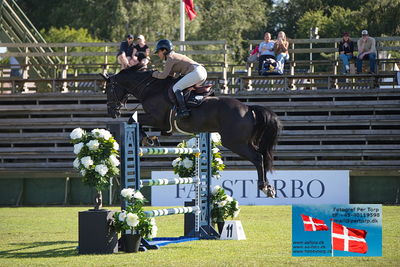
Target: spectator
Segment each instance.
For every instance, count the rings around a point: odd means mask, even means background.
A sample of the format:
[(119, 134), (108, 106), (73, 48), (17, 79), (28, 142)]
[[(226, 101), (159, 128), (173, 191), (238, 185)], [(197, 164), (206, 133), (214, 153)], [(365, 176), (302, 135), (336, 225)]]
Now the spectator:
[(21, 67), (18, 61), (15, 57), (11, 56), (9, 59), (9, 62), (11, 70), (10, 76), (13, 77), (20, 77), (22, 76), (22, 72)]
[(342, 71), (343, 74), (351, 72), (350, 71), (350, 61), (353, 57), (354, 48), (354, 44), (352, 40), (350, 38), (349, 33), (345, 32), (343, 34), (343, 39), (340, 41), (339, 46), (339, 56), (342, 61), (343, 64)]
[(190, 116), (190, 112), (185, 105), (185, 101), (183, 96), (182, 91), (187, 88), (194, 85), (198, 85), (202, 83), (206, 80), (207, 76), (207, 72), (205, 68), (200, 64), (194, 61), (188, 57), (184, 55), (180, 54), (174, 52), (172, 43), (168, 40), (164, 39), (158, 41), (156, 45), (155, 53), (159, 56), (160, 59), (166, 61), (165, 66), (163, 72), (156, 71), (152, 73), (152, 76), (158, 79), (164, 79), (170, 76), (183, 75), (184, 77), (179, 80), (173, 87), (173, 91), (176, 97), (178, 104), (178, 109), (177, 118), (187, 118)]
[(367, 30), (363, 30), (362, 32), (362, 36), (358, 41), (357, 43), (358, 47), (357, 68), (357, 73), (361, 73), (362, 71), (362, 60), (364, 60), (369, 59), (370, 67), (370, 73), (373, 74), (377, 71), (375, 70), (376, 66), (376, 43), (375, 39), (369, 36)]
[(281, 31), (278, 33), (277, 40), (274, 45), (274, 52), (275, 52), (278, 64), (279, 71), (282, 75), (283, 74), (284, 66), (285, 61), (289, 60), (289, 55), (288, 50), (289, 44), (286, 38), (286, 36), (285, 32)]
[(135, 65), (139, 63), (140, 62), (146, 68), (149, 61), (150, 49), (145, 42), (145, 39), (143, 35), (138, 35), (137, 38), (137, 44), (134, 46), (133, 51), (132, 57), (133, 65)]
[(117, 55), (118, 62), (121, 66), (121, 70), (127, 68), (131, 66), (133, 62), (131, 62), (132, 58), (133, 48), (134, 47), (133, 36), (132, 34), (128, 34), (126, 37), (126, 41), (123, 41), (121, 42), (119, 51)]
[(275, 41), (271, 40), (271, 34), (268, 32), (267, 31), (264, 35), (264, 41), (260, 43), (259, 48), (259, 64), (258, 68), (260, 76), (261, 75), (263, 62), (268, 58), (272, 58), (275, 59), (274, 46)]

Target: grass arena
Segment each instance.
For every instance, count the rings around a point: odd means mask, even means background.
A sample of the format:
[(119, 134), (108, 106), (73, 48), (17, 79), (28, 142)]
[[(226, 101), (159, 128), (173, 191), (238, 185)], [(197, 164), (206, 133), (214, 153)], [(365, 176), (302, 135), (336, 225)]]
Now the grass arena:
[[(118, 266), (122, 265), (149, 266), (263, 266), (387, 266), (398, 266), (400, 258), (397, 252), (400, 248), (399, 238), (400, 232), (398, 221), (399, 207), (393, 206), (383, 206), (383, 257), (291, 257), (291, 206), (243, 206), (238, 219), (242, 221), (247, 239), (238, 241), (226, 240), (202, 240), (168, 245), (159, 250), (152, 250), (141, 253), (121, 253), (102, 255), (79, 255), (76, 247), (78, 246), (77, 213), (86, 207), (41, 207), (1, 208), (0, 219), (0, 266)], [(183, 234), (183, 215), (157, 217), (157, 223), (159, 227), (159, 236), (179, 236)], [(115, 210), (119, 207), (109, 207)]]

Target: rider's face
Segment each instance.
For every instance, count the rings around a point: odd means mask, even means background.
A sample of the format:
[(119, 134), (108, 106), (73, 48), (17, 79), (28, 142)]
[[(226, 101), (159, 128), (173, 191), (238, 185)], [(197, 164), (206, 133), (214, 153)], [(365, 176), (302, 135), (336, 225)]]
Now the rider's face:
[(165, 56), (164, 54), (164, 50), (158, 50), (157, 54), (160, 59), (163, 60), (164, 60)]

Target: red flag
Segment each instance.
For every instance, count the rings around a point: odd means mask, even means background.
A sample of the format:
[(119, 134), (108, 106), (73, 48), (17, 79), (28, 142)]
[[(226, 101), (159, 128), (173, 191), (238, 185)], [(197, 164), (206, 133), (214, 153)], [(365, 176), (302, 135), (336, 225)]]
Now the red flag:
[(351, 252), (361, 253), (365, 254), (368, 250), (368, 246), (365, 239), (367, 232), (364, 230), (349, 228), (339, 224), (333, 222), (332, 231), (332, 245), (334, 250), (348, 251)]
[(194, 5), (193, 0), (183, 0), (183, 1), (185, 4), (185, 9), (187, 14), (189, 18), (189, 20), (193, 20), (197, 15), (194, 9)]
[(304, 225), (304, 230), (307, 231), (324, 231), (328, 230), (328, 227), (323, 220), (316, 219), (306, 215), (301, 214)]

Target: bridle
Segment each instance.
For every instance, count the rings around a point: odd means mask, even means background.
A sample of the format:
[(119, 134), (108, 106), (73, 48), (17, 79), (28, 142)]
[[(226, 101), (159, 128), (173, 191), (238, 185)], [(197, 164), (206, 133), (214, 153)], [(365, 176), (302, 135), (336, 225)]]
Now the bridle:
[[(153, 78), (152, 80), (152, 75), (150, 75), (142, 80), (137, 84), (133, 87), (127, 87), (117, 82), (115, 78), (115, 75), (109, 77), (108, 81), (109, 85), (107, 87), (107, 94), (109, 90), (111, 100), (107, 101), (107, 105), (112, 107), (115, 108), (119, 108), (126, 104), (126, 103), (128, 99), (128, 95), (131, 94), (135, 96), (140, 102), (144, 99), (145, 91), (145, 90), (154, 80)], [(118, 97), (116, 93), (116, 88), (117, 86), (122, 88), (123, 89), (127, 92), (121, 100)], [(132, 93), (135, 92), (134, 94)]]
[(109, 85), (106, 87), (107, 96), (111, 95), (110, 96), (111, 99), (108, 98), (110, 97), (107, 97), (107, 106), (114, 108), (114, 109), (122, 107), (124, 104), (124, 99), (120, 100), (117, 95), (115, 91), (117, 85), (127, 90), (127, 88), (117, 83), (114, 76), (110, 76), (108, 80)]

